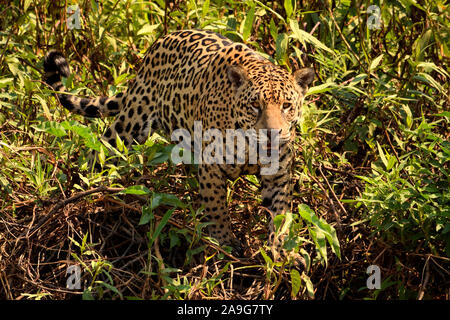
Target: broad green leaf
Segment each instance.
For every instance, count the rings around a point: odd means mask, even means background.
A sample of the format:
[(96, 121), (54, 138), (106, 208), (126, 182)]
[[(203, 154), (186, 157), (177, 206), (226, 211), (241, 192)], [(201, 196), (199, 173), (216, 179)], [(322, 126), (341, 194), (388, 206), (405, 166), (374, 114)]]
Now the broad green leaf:
[(57, 137), (62, 137), (66, 135), (67, 135), (67, 133), (63, 126), (59, 123), (54, 121), (47, 121), (40, 124), (33, 126), (32, 127), (37, 130), (40, 131), (46, 132), (53, 135)]
[(292, 19), (289, 23), (292, 31), (294, 33), (290, 36), (300, 41), (303, 45), (306, 42), (310, 43), (310, 44), (319, 49), (324, 50), (334, 55), (334, 52), (320, 41), (312, 35), (305, 31), (299, 28), (298, 23), (296, 20)]
[(273, 261), (272, 260), (266, 253), (262, 247), (260, 248), (260, 252), (263, 257), (265, 261), (268, 266), (272, 266), (273, 265)]
[(27, 11), (29, 7), (32, 2), (32, 0), (25, 0), (23, 4), (23, 9), (25, 13)]
[(21, 63), (16, 57), (12, 56), (8, 57), (6, 57), (6, 61), (11, 72), (14, 76), (18, 76), (20, 72), (20, 70), (19, 66)]
[(309, 277), (303, 272), (302, 273), (301, 278), (305, 283), (307, 290), (308, 295), (312, 300), (314, 297), (314, 288), (312, 283)]
[(167, 223), (172, 215), (175, 209), (174, 207), (166, 212), (159, 222), (153, 234), (149, 240), (148, 247), (150, 248), (153, 244), (156, 239), (159, 235), (164, 227)]
[(388, 162), (382, 149), (380, 145), (377, 140), (377, 146), (380, 157), (383, 163), (386, 168), (388, 167)]
[(312, 220), (315, 215), (314, 211), (308, 206), (305, 204), (300, 204), (298, 208), (299, 213), (303, 219), (310, 223), (312, 223)]
[(339, 241), (337, 237), (336, 230), (330, 225), (321, 219), (319, 227), (321, 229), (325, 236), (328, 242), (331, 247), (333, 253), (337, 254), (336, 255), (339, 259), (341, 258), (340, 247)]
[(210, 0), (205, 0), (202, 7), (202, 19), (206, 19), (205, 18), (207, 15), (209, 10), (210, 4)]
[(282, 234), (282, 235), (287, 233), (289, 228), (291, 225), (293, 220), (293, 216), (291, 212), (289, 211), (285, 213), (284, 222), (279, 233)]
[(402, 109), (405, 113), (406, 116), (405, 121), (406, 124), (409, 129), (411, 129), (413, 122), (413, 116), (411, 110), (407, 104), (403, 104), (405, 105), (402, 105)]
[(11, 78), (4, 78), (0, 79), (0, 88), (6, 87), (8, 85), (14, 84), (13, 83), (14, 78), (10, 77)]
[(119, 295), (122, 299), (123, 298), (122, 293), (115, 287), (113, 285), (109, 284), (106, 282), (98, 280), (96, 280), (95, 283), (103, 285), (103, 286)]
[(175, 146), (176, 145), (170, 145), (166, 146), (161, 150), (155, 153), (153, 157), (149, 163), (150, 165), (154, 165), (166, 162), (171, 158), (171, 154), (172, 150)]
[(433, 70), (437, 72), (446, 77), (450, 77), (450, 75), (443, 69), (437, 66), (432, 62), (421, 62), (417, 64), (416, 68), (424, 68), (424, 69), (427, 73), (431, 71), (429, 70)]
[(126, 194), (143, 195), (148, 194), (151, 192), (147, 187), (140, 185), (135, 185), (133, 186), (128, 187), (124, 190), (119, 192), (121, 194)]
[(44, 112), (45, 117), (49, 120), (53, 119), (52, 118), (52, 115), (49, 109), (46, 101), (39, 95), (34, 96), (39, 100), (40, 105), (41, 105)]
[(381, 54), (372, 61), (369, 67), (369, 71), (372, 71), (376, 69), (382, 60), (383, 56), (383, 54)]
[(331, 91), (336, 85), (336, 84), (332, 82), (328, 82), (310, 88), (308, 89), (307, 96)]
[(420, 72), (414, 76), (413, 79), (416, 79), (424, 82), (427, 83), (438, 90), (438, 91), (444, 93), (447, 97), (448, 95), (444, 89), (433, 77), (428, 74), (421, 72)]
[(325, 254), (321, 254), (326, 259), (326, 242), (322, 242), (322, 238), (327, 240), (331, 247), (333, 252), (340, 258), (340, 248), (339, 241), (335, 229), (324, 220), (318, 217), (317, 216), (314, 211), (305, 204), (301, 204), (298, 208), (299, 213), (301, 217), (309, 223), (313, 225), (317, 230), (313, 228), (308, 228), (312, 236), (318, 250), (323, 253), (323, 248), (325, 248)]
[(153, 35), (160, 25), (161, 24), (155, 24), (153, 25), (146, 25), (137, 32), (137, 35)]
[(285, 33), (281, 33), (277, 35), (276, 44), (276, 58), (279, 63), (283, 65), (286, 64), (287, 56), (288, 41), (288, 37)]
[[(147, 223), (152, 219), (153, 215), (153, 210), (161, 205), (169, 205), (175, 207), (184, 208), (187, 206), (179, 200), (176, 196), (170, 194), (160, 193), (153, 193), (150, 202), (150, 207), (145, 206), (142, 211), (142, 215), (140, 220), (139, 225), (142, 225)], [(148, 190), (145, 186), (144, 188)]]
[(274, 22), (273, 17), (270, 21), (269, 28), (270, 33), (273, 39), (276, 40), (277, 38), (278, 33), (278, 29)]
[(291, 280), (291, 287), (292, 287), (291, 291), (291, 295), (292, 297), (296, 297), (301, 287), (301, 277), (299, 273), (296, 269), (292, 269), (290, 272)]
[(415, 55), (415, 60), (418, 61), (423, 61), (424, 57), (425, 51), (431, 41), (432, 35), (432, 29), (429, 29), (423, 33), (423, 35), (418, 38), (413, 44), (413, 48)]
[(186, 206), (179, 199), (179, 198), (174, 195), (170, 194), (162, 193), (153, 193), (152, 198), (151, 210), (157, 207), (162, 204), (165, 205), (170, 205), (176, 207), (184, 208)]
[(316, 246), (316, 249), (323, 261), (325, 266), (327, 266), (327, 255), (326, 238), (322, 230), (317, 227), (311, 227), (313, 228), (309, 228), (309, 231), (312, 239)]
[(294, 12), (293, 1), (291, 0), (284, 0), (284, 7), (286, 12), (286, 16), (288, 19), (292, 16), (293, 10)]
[(149, 223), (154, 217), (153, 212), (149, 206), (143, 206), (142, 208), (142, 212), (140, 220), (138, 224), (141, 225), (143, 225)]
[(244, 42), (245, 40), (246, 42), (251, 33), (253, 25), (255, 13), (255, 6), (256, 5), (252, 4), (249, 10), (246, 15), (246, 17), (244, 23), (243, 32), (242, 34)]

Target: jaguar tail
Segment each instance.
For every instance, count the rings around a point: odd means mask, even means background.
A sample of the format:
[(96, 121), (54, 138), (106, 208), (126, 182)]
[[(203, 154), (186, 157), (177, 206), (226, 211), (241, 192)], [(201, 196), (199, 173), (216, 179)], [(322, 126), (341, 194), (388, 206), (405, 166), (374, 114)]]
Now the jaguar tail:
[(61, 78), (70, 76), (70, 69), (66, 60), (62, 54), (55, 50), (51, 50), (46, 55), (44, 61), (44, 69), (45, 73), (44, 80), (49, 85), (56, 91), (56, 94), (61, 104), (70, 111), (88, 117), (114, 116), (118, 114), (122, 108), (123, 100), (123, 93), (119, 93), (113, 97), (105, 97), (85, 98), (70, 94), (62, 83)]

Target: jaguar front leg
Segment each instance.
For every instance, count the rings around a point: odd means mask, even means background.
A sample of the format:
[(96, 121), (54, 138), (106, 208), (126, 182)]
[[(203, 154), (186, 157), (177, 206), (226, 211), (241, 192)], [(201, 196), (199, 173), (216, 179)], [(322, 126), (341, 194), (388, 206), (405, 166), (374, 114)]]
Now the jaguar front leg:
[(204, 208), (204, 213), (206, 221), (214, 223), (206, 227), (210, 236), (218, 240), (221, 245), (228, 245), (236, 249), (238, 242), (234, 237), (231, 227), (231, 221), (228, 214), (226, 197), (227, 195), (227, 190), (226, 179), (217, 164), (200, 164), (199, 167), (200, 200), (201, 204)]
[(271, 215), (269, 227), (269, 239), (272, 243), (274, 241), (275, 231), (273, 220), (277, 215), (285, 214), (289, 211), (292, 212), (292, 194), (291, 171), (281, 171), (276, 174), (269, 176), (262, 176), (262, 190), (263, 206), (269, 210)]
[(270, 211), (269, 238), (269, 243), (272, 247), (272, 252), (274, 257), (287, 254), (282, 247), (286, 235), (282, 234), (276, 235), (274, 223), (274, 219), (277, 215), (284, 214), (288, 212), (292, 212), (292, 169), (293, 153), (289, 146), (285, 145), (281, 149), (279, 160), (279, 169), (274, 174), (261, 176), (263, 206), (264, 206)]

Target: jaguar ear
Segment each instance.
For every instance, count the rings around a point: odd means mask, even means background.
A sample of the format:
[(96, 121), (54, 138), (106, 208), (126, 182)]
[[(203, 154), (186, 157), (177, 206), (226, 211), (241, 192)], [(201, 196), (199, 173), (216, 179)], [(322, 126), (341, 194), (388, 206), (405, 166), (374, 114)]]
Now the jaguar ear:
[(227, 74), (228, 78), (236, 89), (242, 86), (242, 85), (248, 81), (247, 73), (246, 72), (242, 67), (237, 65), (232, 65), (234, 66), (229, 66), (227, 69)]
[(311, 84), (314, 79), (314, 70), (310, 68), (303, 68), (294, 72), (293, 76), (298, 85), (305, 90), (307, 90), (308, 86)]

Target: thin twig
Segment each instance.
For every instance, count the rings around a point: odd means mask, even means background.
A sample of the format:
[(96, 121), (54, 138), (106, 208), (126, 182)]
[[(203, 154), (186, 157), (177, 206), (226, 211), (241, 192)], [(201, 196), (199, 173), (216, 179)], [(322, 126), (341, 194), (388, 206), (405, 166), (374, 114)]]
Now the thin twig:
[[(211, 247), (219, 251), (228, 257), (234, 260), (234, 262), (239, 262), (245, 264), (250, 264), (245, 261), (234, 256), (229, 253), (215, 244), (201, 236), (201, 240)], [(173, 219), (169, 217), (168, 223), (171, 224), (180, 229), (186, 229), (192, 234), (194, 234), (194, 230), (190, 227), (179, 223)], [(106, 199), (111, 202), (121, 205), (127, 208), (136, 212), (141, 213), (141, 210), (129, 205), (114, 199), (108, 197), (104, 199)], [(160, 219), (162, 218), (159, 214), (154, 214), (156, 218)]]
[(65, 200), (61, 201), (54, 206), (51, 211), (38, 221), (35, 227), (30, 231), (29, 229), (24, 232), (17, 240), (24, 237), (30, 237), (34, 235), (44, 224), (54, 219), (63, 213), (63, 211), (59, 213), (55, 214), (58, 210), (64, 207), (68, 204), (74, 202), (79, 199), (86, 196), (94, 193), (103, 192), (119, 192), (125, 189), (121, 188), (111, 188), (104, 186), (100, 186), (100, 187), (89, 190), (82, 192), (80, 192)]
[[(335, 26), (337, 31), (338, 31), (339, 35), (348, 49), (357, 60), (360, 66), (364, 69), (365, 69), (361, 62), (361, 61), (359, 57), (353, 50), (343, 34), (338, 24), (335, 19), (331, 9), (326, 3), (326, 6), (330, 15), (331, 18)], [(368, 70), (365, 70), (366, 74), (369, 74)]]
[(312, 175), (308, 173), (308, 175), (319, 187), (323, 192), (323, 193), (327, 199), (331, 206), (333, 213), (334, 214), (338, 229), (338, 231), (342, 231), (342, 228), (340, 222), (340, 218), (337, 212), (333, 201), (329, 196), (327, 192), (321, 183)]
[[(429, 270), (429, 261), (430, 257), (429, 255), (425, 263), (422, 274), (422, 282), (421, 282), (419, 291), (417, 299), (420, 300), (422, 300), (425, 292), (426, 287), (428, 283), (430, 275)], [(425, 278), (423, 278), (423, 276), (425, 273)]]
[[(321, 166), (319, 166), (319, 170), (329, 189), (335, 199), (338, 203), (340, 207), (345, 214), (347, 214), (347, 212), (343, 205), (339, 199), (336, 195), (328, 180), (324, 174), (321, 168)], [(337, 221), (340, 228), (341, 222), (340, 217), (338, 216), (336, 216)]]

